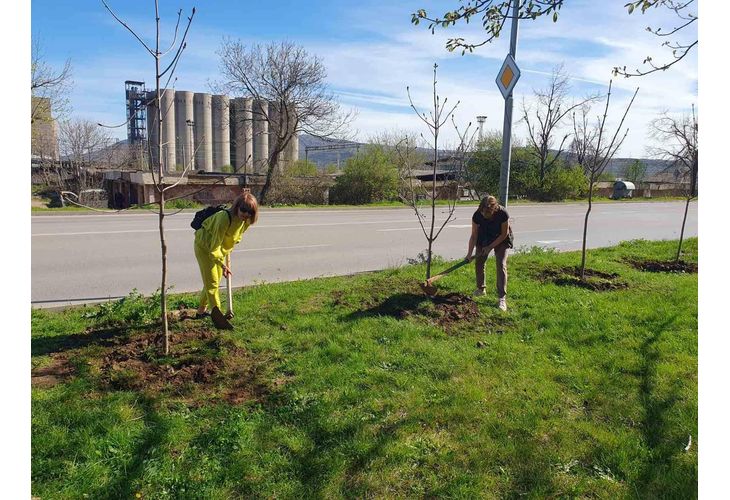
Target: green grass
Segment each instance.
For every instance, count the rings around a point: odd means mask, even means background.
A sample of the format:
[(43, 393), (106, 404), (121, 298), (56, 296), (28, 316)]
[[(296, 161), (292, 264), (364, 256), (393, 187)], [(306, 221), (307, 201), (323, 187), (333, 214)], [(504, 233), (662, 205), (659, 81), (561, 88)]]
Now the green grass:
[[(670, 259), (677, 243), (637, 241), (589, 252), (589, 268), (616, 273), (631, 286), (624, 290), (598, 293), (539, 281), (542, 269), (579, 264), (580, 254), (535, 250), (510, 256), (509, 313), (497, 311), (493, 292), (479, 301), (480, 319), (445, 330), (418, 316), (401, 319), (376, 314), (386, 307), (426, 302), (409, 292), (424, 275), (423, 265), (354, 276), (252, 286), (235, 293), (235, 331), (222, 334), (265, 365), (261, 377), (288, 380), (280, 389), (240, 406), (212, 402), (195, 408), (174, 397), (163, 398), (141, 392), (104, 390), (84, 359), (99, 355), (102, 347), (75, 343), (77, 376), (52, 388), (32, 390), (32, 493), (42, 498), (173, 498), (275, 497), (280, 498), (447, 497), (470, 498), (697, 498), (697, 276), (638, 272), (623, 261), (628, 257)], [(135, 294), (119, 304), (32, 313), (32, 365), (50, 364), (50, 354), (68, 349), (88, 329), (143, 325), (155, 316), (155, 305)], [(473, 269), (466, 267), (438, 282), (441, 292), (472, 292)], [(697, 262), (697, 239), (685, 242), (685, 259)], [(195, 305), (192, 295), (177, 295), (170, 304)], [(487, 283), (494, 284), (492, 259), (487, 262)], [(691, 434), (693, 444), (688, 452), (683, 451)], [(186, 325), (201, 326), (205, 321), (188, 321)]]

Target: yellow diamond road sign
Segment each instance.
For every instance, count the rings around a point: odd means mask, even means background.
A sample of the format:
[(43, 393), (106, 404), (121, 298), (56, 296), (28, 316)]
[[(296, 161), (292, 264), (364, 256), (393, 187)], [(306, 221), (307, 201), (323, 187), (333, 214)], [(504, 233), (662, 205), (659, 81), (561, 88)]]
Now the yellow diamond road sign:
[(508, 54), (505, 59), (501, 68), (497, 76), (496, 83), (504, 98), (506, 99), (511, 93), (520, 76), (520, 71), (515, 62), (512, 56)]

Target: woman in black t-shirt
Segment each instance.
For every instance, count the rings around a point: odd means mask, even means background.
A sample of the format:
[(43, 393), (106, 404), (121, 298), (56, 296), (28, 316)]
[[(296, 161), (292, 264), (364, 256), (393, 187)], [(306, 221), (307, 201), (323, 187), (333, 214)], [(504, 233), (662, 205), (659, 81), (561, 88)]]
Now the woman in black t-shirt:
[(493, 249), (495, 254), (497, 276), (496, 285), (499, 301), (498, 306), (501, 310), (506, 311), (507, 267), (507, 250), (513, 246), (512, 232), (509, 223), (509, 215), (505, 209), (497, 203), (496, 197), (488, 196), (481, 200), (479, 207), (472, 217), (472, 229), (469, 241), (466, 259), (471, 261), (473, 252), (476, 245), (476, 288), (474, 296), (485, 296), (485, 280), (484, 267), (489, 254)]

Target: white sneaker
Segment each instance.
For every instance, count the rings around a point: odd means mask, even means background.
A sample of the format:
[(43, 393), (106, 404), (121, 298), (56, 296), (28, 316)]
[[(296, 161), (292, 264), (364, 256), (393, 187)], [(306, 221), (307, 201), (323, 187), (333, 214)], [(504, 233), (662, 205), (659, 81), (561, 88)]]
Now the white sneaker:
[(475, 297), (478, 297), (486, 295), (486, 294), (485, 290), (481, 288), (477, 288), (473, 293), (474, 298)]
[(498, 308), (503, 311), (507, 311), (506, 298), (501, 298), (499, 299)]

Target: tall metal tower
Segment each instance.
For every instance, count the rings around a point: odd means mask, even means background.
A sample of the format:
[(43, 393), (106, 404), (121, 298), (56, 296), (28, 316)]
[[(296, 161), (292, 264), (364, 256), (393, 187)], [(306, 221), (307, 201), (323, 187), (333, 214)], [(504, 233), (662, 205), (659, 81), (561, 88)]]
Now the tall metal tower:
[(144, 82), (132, 81), (125, 81), (125, 90), (127, 117), (127, 122), (128, 140), (129, 144), (137, 144), (142, 143), (146, 140), (147, 104), (146, 90)]

